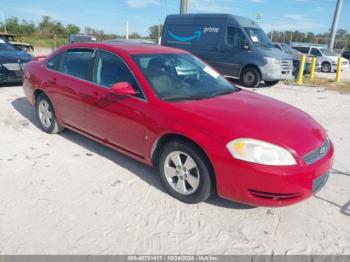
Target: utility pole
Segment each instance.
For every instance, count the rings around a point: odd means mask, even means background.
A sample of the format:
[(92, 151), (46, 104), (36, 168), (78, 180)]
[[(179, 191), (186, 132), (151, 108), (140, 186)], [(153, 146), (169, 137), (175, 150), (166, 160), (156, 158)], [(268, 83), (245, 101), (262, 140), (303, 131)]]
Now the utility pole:
[(127, 20), (126, 22), (126, 34), (125, 39), (129, 39), (129, 24)]
[(189, 8), (190, 0), (181, 0), (180, 5), (180, 14), (185, 14), (189, 13)]
[(333, 20), (332, 26), (331, 39), (329, 44), (329, 48), (332, 49), (334, 48), (334, 46), (336, 34), (339, 18), (341, 9), (343, 2), (343, 0), (338, 0)]
[(4, 15), (3, 11), (1, 11), (2, 18), (3, 22), (3, 26), (4, 26), (5, 33), (7, 33), (6, 21)]

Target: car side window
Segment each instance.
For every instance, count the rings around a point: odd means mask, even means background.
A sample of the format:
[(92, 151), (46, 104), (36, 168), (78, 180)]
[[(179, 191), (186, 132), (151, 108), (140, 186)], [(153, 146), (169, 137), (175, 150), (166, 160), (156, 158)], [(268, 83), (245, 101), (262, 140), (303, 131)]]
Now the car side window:
[(132, 73), (125, 63), (121, 58), (116, 55), (103, 51), (96, 51), (95, 62), (93, 72), (93, 77), (92, 81), (97, 84), (101, 86), (109, 89), (115, 84), (121, 82), (127, 82), (131, 84), (137, 94), (136, 96), (140, 98), (144, 99), (143, 93), (142, 93), (141, 89)]
[(89, 71), (90, 67), (92, 61), (93, 51), (92, 49), (71, 49), (73, 50), (68, 50), (64, 55), (59, 71), (65, 74), (67, 74), (81, 79), (88, 80)]
[(235, 27), (227, 27), (227, 31), (226, 38), (227, 43), (234, 48), (242, 48), (243, 45), (245, 40), (244, 36), (241, 31), (241, 30)]
[(312, 48), (311, 50), (311, 54), (317, 56), (321, 56), (321, 54), (319, 50), (315, 48)]
[(59, 68), (60, 63), (62, 56), (62, 54), (59, 54), (55, 56), (50, 59), (47, 64), (47, 68), (52, 70), (56, 70), (56, 72)]

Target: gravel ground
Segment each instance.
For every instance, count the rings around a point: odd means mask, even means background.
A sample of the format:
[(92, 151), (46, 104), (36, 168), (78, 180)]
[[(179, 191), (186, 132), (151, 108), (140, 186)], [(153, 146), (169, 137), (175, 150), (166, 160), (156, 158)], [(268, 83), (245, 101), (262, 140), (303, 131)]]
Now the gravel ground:
[(308, 112), (326, 127), (336, 147), (336, 158), (329, 182), (325, 188), (314, 197), (297, 205), (281, 208), (253, 208), (216, 198), (197, 205), (186, 205), (168, 196), (161, 187), (154, 170), (71, 131), (66, 131), (60, 135), (48, 135), (39, 130), (33, 109), (23, 96), (22, 87), (0, 87), (0, 254), (189, 254), (350, 254), (350, 95), (304, 87), (285, 86), (281, 84), (275, 87), (259, 89), (257, 92), (285, 101)]

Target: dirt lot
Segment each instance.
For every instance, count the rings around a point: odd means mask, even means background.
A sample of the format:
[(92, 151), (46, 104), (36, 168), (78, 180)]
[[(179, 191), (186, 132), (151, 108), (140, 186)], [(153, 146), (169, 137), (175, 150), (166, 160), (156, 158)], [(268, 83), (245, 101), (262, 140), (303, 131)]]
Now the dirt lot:
[(335, 163), (327, 186), (313, 198), (293, 206), (275, 209), (269, 208), (252, 208), (216, 198), (198, 205), (187, 205), (180, 203), (163, 192), (155, 171), (129, 158), (70, 131), (66, 131), (60, 135), (48, 135), (39, 130), (33, 109), (23, 97), (21, 86), (0, 87), (0, 254), (170, 254), (327, 254), (350, 254), (350, 95), (310, 88), (279, 85), (275, 87), (260, 89), (259, 92), (287, 102), (308, 112), (326, 127), (336, 147)]

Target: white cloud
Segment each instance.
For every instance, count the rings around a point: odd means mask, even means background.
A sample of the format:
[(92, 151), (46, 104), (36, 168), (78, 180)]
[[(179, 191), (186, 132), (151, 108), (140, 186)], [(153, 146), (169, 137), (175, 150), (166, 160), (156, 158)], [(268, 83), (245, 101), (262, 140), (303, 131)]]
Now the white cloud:
[(285, 17), (295, 20), (304, 20), (305, 18), (306, 17), (302, 14), (289, 14), (285, 15)]
[(160, 1), (158, 0), (127, 0), (128, 7), (133, 8), (141, 8), (145, 7), (149, 5), (159, 5), (160, 3)]

